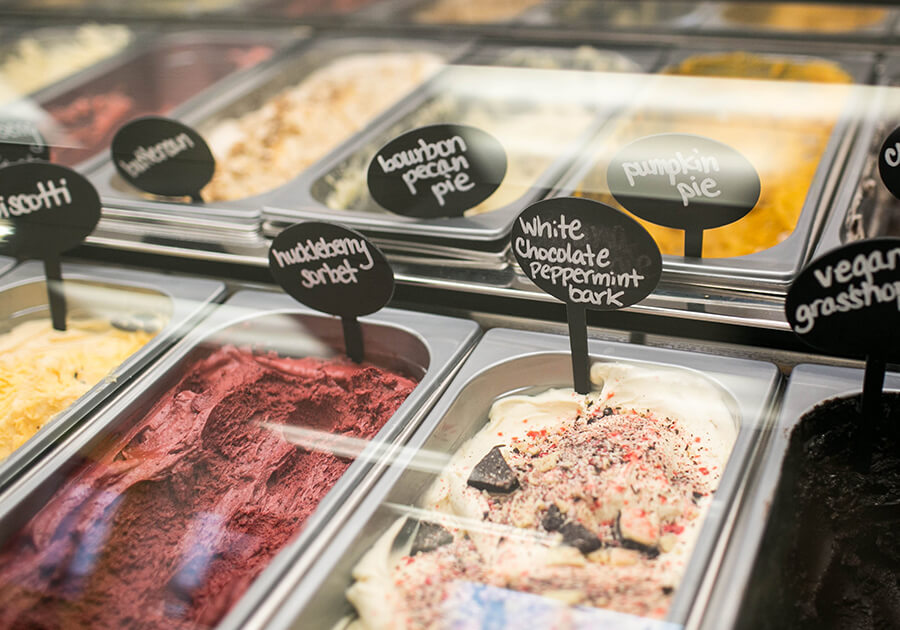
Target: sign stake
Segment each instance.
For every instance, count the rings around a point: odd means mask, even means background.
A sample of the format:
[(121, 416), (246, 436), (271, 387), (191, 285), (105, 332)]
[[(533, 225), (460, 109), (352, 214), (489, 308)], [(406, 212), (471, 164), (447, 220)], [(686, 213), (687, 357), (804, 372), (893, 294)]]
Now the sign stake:
[(43, 258), (43, 263), (46, 279), (48, 299), (51, 315), (52, 325), (55, 330), (62, 331), (66, 331), (66, 325), (67, 309), (62, 278), (60, 261), (58, 256), (51, 255)]
[(584, 395), (588, 394), (591, 388), (590, 377), (590, 366), (587, 337), (586, 308), (569, 302), (566, 306), (572, 359), (574, 388), (577, 393)]
[(364, 356), (364, 349), (362, 331), (359, 321), (356, 316), (345, 316), (341, 318), (344, 336), (346, 353), (355, 363), (362, 363)]

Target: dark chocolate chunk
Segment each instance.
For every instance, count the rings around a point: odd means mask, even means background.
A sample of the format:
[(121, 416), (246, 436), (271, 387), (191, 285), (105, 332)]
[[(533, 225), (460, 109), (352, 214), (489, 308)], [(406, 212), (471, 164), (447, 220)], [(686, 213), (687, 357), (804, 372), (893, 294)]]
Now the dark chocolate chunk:
[(501, 493), (510, 493), (519, 487), (518, 479), (503, 457), (499, 446), (495, 446), (473, 469), (467, 482), (469, 486), (490, 492)]
[(413, 556), (421, 552), (429, 552), (453, 542), (453, 536), (448, 530), (441, 526), (433, 523), (423, 521), (420, 524), (411, 548), (410, 555)]
[(589, 530), (581, 525), (573, 522), (567, 522), (558, 529), (562, 533), (564, 544), (575, 547), (585, 554), (590, 553), (602, 547), (603, 545), (602, 541)]
[(603, 416), (609, 416), (614, 414), (615, 413), (613, 409), (609, 407), (605, 407), (603, 412)]
[(661, 589), (663, 593), (663, 594), (668, 595), (672, 594), (674, 590), (675, 589), (671, 586), (663, 586)]
[(616, 521), (615, 533), (623, 548), (635, 550), (641, 552), (651, 559), (659, 556), (660, 552), (658, 548), (654, 546), (649, 546), (624, 537), (622, 534), (620, 526), (621, 512)]
[(552, 504), (547, 510), (544, 515), (541, 522), (542, 525), (546, 531), (551, 532), (559, 530), (565, 521), (564, 516), (555, 504)]

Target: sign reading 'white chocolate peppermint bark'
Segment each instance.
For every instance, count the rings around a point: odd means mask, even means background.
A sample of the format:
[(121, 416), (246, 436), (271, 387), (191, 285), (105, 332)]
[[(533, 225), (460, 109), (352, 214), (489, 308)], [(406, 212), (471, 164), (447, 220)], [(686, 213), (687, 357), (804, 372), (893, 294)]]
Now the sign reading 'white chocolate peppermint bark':
[(0, 167), (21, 162), (50, 161), (50, 150), (41, 134), (34, 124), (28, 121), (13, 119), (0, 119)]
[(361, 332), (357, 317), (373, 313), (387, 304), (393, 295), (394, 281), (392, 269), (380, 250), (359, 233), (336, 225), (322, 222), (306, 222), (284, 229), (273, 241), (269, 251), (269, 268), (276, 282), (296, 300), (314, 309), (342, 317), (347, 354), (356, 361), (361, 361), (364, 353)]
[(660, 252), (654, 240), (640, 224), (620, 211), (600, 203), (580, 198), (554, 198), (533, 204), (518, 216), (513, 227), (512, 236), (513, 253), (526, 275), (542, 289), (563, 301), (597, 310), (615, 310), (635, 304), (651, 293), (660, 279), (662, 267)]
[(485, 200), (498, 188), (506, 173), (507, 161), (504, 149), (493, 136), (475, 127), (452, 124), (440, 124), (415, 129), (394, 139), (377, 152), (369, 165), (367, 179), (370, 193), (379, 204), (390, 211), (401, 215), (427, 218), (463, 216), (464, 212)]
[(622, 206), (642, 219), (667, 227), (685, 230), (685, 256), (697, 257), (702, 256), (702, 235), (704, 230), (723, 226), (741, 219), (756, 205), (760, 194), (760, 179), (753, 165), (742, 155), (732, 148), (715, 140), (695, 135), (670, 133), (651, 136), (636, 140), (619, 151), (608, 166), (607, 175), (610, 192)]
[(615, 310), (633, 305), (648, 296), (659, 282), (662, 271), (661, 253), (653, 238), (637, 221), (620, 211), (600, 203), (580, 198), (552, 198), (530, 205), (517, 218), (512, 228), (511, 243), (513, 253), (525, 275), (543, 290), (566, 303), (573, 362), (574, 389), (585, 395), (590, 389), (587, 347), (586, 310)]
[(136, 119), (124, 125), (116, 134), (111, 144), (113, 163), (119, 175), (138, 189), (154, 194), (174, 197), (187, 196), (201, 202), (200, 191), (211, 179), (215, 170), (215, 161), (207, 144), (197, 132), (180, 122), (157, 116), (149, 116)]

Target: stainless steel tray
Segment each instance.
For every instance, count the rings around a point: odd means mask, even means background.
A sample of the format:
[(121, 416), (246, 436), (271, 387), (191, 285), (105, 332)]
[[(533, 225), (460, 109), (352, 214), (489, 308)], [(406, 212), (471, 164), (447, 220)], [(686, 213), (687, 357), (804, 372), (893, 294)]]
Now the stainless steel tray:
[[(280, 48), (294, 38), (294, 34), (278, 30), (264, 34), (241, 31), (218, 30), (172, 33), (135, 46), (117, 59), (118, 63), (99, 74), (95, 72), (63, 92), (58, 87), (35, 94), (33, 102), (49, 114), (50, 120), (45, 123), (59, 129), (64, 138), (85, 125), (93, 125), (93, 118), (85, 117), (85, 121), (67, 123), (59, 120), (56, 110), (64, 109), (81, 99), (91, 99), (109, 94), (119, 94), (132, 100), (133, 108), (119, 116), (118, 125), (140, 115), (165, 114), (178, 107), (187, 108), (213, 86), (222, 81), (235, 81), (254, 66), (241, 68), (242, 62), (235, 52), (259, 46), (270, 49), (270, 56), (275, 56)], [(59, 150), (54, 151), (52, 160), (88, 173), (109, 158), (109, 144), (118, 127), (111, 124), (109, 129), (91, 145), (78, 147), (77, 134), (66, 158), (61, 160)]]
[[(566, 170), (589, 139), (643, 84), (642, 75), (626, 73), (603, 73), (606, 97), (598, 97), (592, 82), (599, 80), (596, 74), (578, 71), (516, 70), (489, 66), (517, 49), (509, 46), (487, 46), (476, 49), (459, 61), (465, 67), (448, 69), (424, 86), (397, 108), (390, 119), (372, 127), (354, 143), (346, 145), (308, 171), (265, 205), (264, 214), (269, 231), (303, 219), (324, 218), (352, 226), (368, 234), (397, 239), (422, 240), (429, 246), (441, 245), (449, 256), (456, 249), (485, 249), (497, 253), (507, 248), (506, 238), (516, 216), (527, 204), (543, 196)], [(464, 110), (481, 102), (486, 109), (517, 106), (523, 102), (523, 96), (534, 100), (535, 108), (559, 104), (583, 105), (594, 120), (569, 142), (562, 142), (539, 176), (516, 199), (492, 211), (465, 217), (425, 219), (396, 215), (379, 207), (365, 190), (353, 209), (334, 210), (325, 205), (324, 198), (333, 189), (328, 179), (367, 168), (372, 155), (392, 138), (426, 122), (419, 120), (426, 111), (430, 122), (461, 122), (444, 118), (445, 114), (430, 115), (429, 105), (437, 101), (458, 102)], [(657, 65), (661, 51), (650, 48), (618, 52), (599, 49), (601, 53), (629, 60), (637, 71), (650, 71)], [(518, 48), (530, 52), (545, 51), (547, 55), (575, 50), (532, 46)]]
[[(111, 395), (166, 348), (186, 333), (224, 291), (224, 284), (217, 281), (81, 264), (64, 264), (62, 269), (69, 313), (109, 318), (118, 315), (146, 311), (165, 314), (168, 320), (164, 327), (144, 346), (111, 372), (110, 376), (94, 386), (66, 409), (42, 426), (38, 432), (0, 463), (0, 489), (4, 488), (46, 452), (95, 407)], [(24, 321), (48, 316), (46, 284), (41, 263), (27, 261), (0, 278), (0, 313), (5, 331)]]
[[(242, 115), (257, 109), (286, 88), (296, 85), (317, 69), (345, 55), (397, 51), (425, 50), (440, 54), (449, 60), (459, 53), (462, 45), (431, 40), (365, 37), (321, 37), (302, 43), (267, 63), (258, 65), (252, 74), (239, 82), (231, 82), (212, 92), (202, 101), (172, 112), (171, 116), (180, 119), (202, 132), (221, 120)], [(105, 207), (125, 209), (161, 219), (167, 216), (192, 217), (243, 223), (258, 230), (261, 217), (261, 208), (279, 194), (283, 186), (268, 192), (238, 200), (196, 204), (143, 195), (129, 186), (118, 176), (111, 162), (108, 161), (91, 173), (91, 179), (100, 193)], [(375, 121), (387, 114), (383, 112)]]
[[(711, 258), (695, 261), (679, 256), (663, 255), (663, 278), (668, 281), (722, 289), (732, 289), (783, 294), (810, 254), (823, 220), (824, 208), (831, 198), (858, 121), (857, 116), (863, 88), (853, 87), (841, 114), (832, 130), (826, 147), (817, 167), (794, 230), (785, 240), (772, 247), (753, 254), (728, 258)], [(875, 58), (869, 53), (856, 54), (848, 53), (827, 58), (839, 63), (858, 83), (867, 82)], [(595, 167), (595, 160), (587, 160), (577, 166), (563, 179), (563, 184), (549, 196), (570, 195)], [(669, 67), (691, 56), (726, 51), (718, 48), (708, 49), (680, 50), (671, 54), (665, 66)], [(786, 57), (800, 61), (823, 56), (802, 56), (768, 46), (763, 53), (750, 47), (744, 50), (765, 56)], [(611, 123), (596, 140), (586, 155), (599, 154), (599, 148), (607, 145), (617, 126)], [(629, 113), (624, 111), (620, 123), (628, 125)]]
[(641, 0), (639, 6), (626, 0), (607, 1), (596, 3), (589, 0), (567, 0), (562, 2), (546, 2), (527, 14), (523, 21), (529, 24), (545, 26), (560, 26), (571, 24), (586, 25), (621, 30), (679, 32), (698, 28), (707, 20), (712, 7), (706, 2), (693, 2), (653, 0)]
[(814, 258), (843, 244), (867, 238), (900, 234), (899, 216), (900, 204), (885, 188), (878, 173), (877, 154), (886, 137), (900, 122), (900, 55), (887, 55), (883, 61), (877, 86), (867, 88), (866, 100), (869, 106), (862, 111), (863, 120), (851, 151), (839, 186), (835, 194), (831, 209), (814, 253)]
[[(312, 312), (281, 293), (242, 291), (231, 297), (102, 411), (61, 442), (55, 452), (0, 495), (0, 540), (6, 540), (44, 504), (40, 497), (49, 497), (81, 460), (80, 456), (98, 446), (109, 431), (138, 420), (180, 377), (179, 371), (196, 356), (201, 344), (251, 346), (289, 356), (326, 356), (342, 350), (343, 344), (340, 319)], [(479, 334), (478, 326), (470, 321), (385, 308), (374, 315), (360, 319), (369, 361), (419, 376), (419, 384), (384, 427), (376, 435), (306, 521), (302, 533), (279, 552), (218, 627), (238, 629), (288, 568), (297, 562), (348, 496), (358, 492), (358, 488), (387, 445), (401, 443), (417, 427)]]
[[(702, 628), (719, 630), (734, 626), (766, 525), (769, 511), (780, 479), (782, 466), (790, 440), (791, 432), (803, 415), (819, 403), (831, 398), (857, 394), (862, 388), (864, 370), (806, 364), (797, 366), (792, 372), (783, 400), (779, 418), (761, 458), (758, 470), (749, 482), (747, 497), (742, 508), (707, 607), (703, 617)], [(900, 374), (888, 373), (885, 378), (885, 390), (900, 391)]]
[[(365, 489), (356, 507), (344, 523), (336, 519), (317, 541), (318, 562), (310, 552), (309, 562), (296, 564), (284, 578), (278, 589), (246, 627), (251, 628), (331, 628), (352, 610), (343, 593), (351, 582), (350, 572), (362, 555), (398, 516), (383, 503), (413, 504), (436, 475), (409, 466), (414, 456), (424, 450), (440, 455), (454, 452), (459, 445), (482, 427), (489, 407), (496, 398), (527, 386), (530, 391), (556, 386), (571, 386), (571, 364), (568, 339), (562, 336), (500, 329), (488, 331), (431, 413), (374, 487)], [(770, 402), (780, 377), (775, 365), (761, 362), (595, 340), (588, 341), (592, 361), (620, 361), (677, 367), (704, 374), (732, 401), (740, 432), (670, 611), (669, 619), (681, 624), (690, 610), (697, 587), (709, 564), (710, 556), (730, 508), (731, 498), (744, 473), (749, 453), (768, 421)]]
[(0, 256), (0, 274), (4, 274), (15, 266), (17, 260), (4, 256)]
[[(108, 70), (118, 64), (120, 60), (141, 46), (150, 30), (145, 27), (126, 25), (132, 37), (121, 49), (92, 63), (64, 75), (59, 78), (36, 89), (19, 95), (24, 100), (39, 94), (53, 94), (56, 90), (63, 91)], [(27, 38), (34, 39), (42, 47), (58, 42), (69, 43), (80, 27), (76, 24), (55, 24), (47, 25), (45, 21), (37, 23), (27, 23), (5, 32), (3, 44), (0, 48), (0, 64), (17, 52), (19, 42)]]
[[(791, 28), (779, 28), (761, 24), (750, 24), (730, 19), (727, 14), (727, 9), (731, 3), (725, 2), (712, 3), (707, 19), (703, 24), (703, 30), (724, 31), (735, 34), (793, 35), (807, 37), (823, 37), (845, 34), (877, 36), (888, 35), (898, 15), (897, 11), (886, 6), (880, 6), (886, 13), (883, 19), (866, 26), (830, 32), (799, 27)], [(855, 8), (851, 2), (842, 5), (847, 8)], [(764, 4), (781, 4), (776, 2)]]

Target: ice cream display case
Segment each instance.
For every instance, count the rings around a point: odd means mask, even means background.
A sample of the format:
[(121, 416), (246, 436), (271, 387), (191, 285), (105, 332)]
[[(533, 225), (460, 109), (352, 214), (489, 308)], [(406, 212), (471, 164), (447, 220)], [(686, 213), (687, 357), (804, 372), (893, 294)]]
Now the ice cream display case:
[[(0, 13), (0, 117), (36, 121), (58, 161), (86, 176), (102, 198), (101, 221), (63, 267), (71, 330), (58, 334), (47, 327), (47, 287), (40, 263), (0, 259), (0, 403), (12, 407), (18, 445), (0, 464), (0, 626), (370, 630), (374, 628), (622, 628), (672, 630), (794, 626), (837, 627), (847, 619), (864, 628), (898, 627), (894, 595), (878, 589), (896, 581), (894, 462), (897, 368), (889, 363), (884, 412), (869, 473), (855, 458), (862, 361), (811, 350), (792, 332), (785, 312), (789, 289), (810, 261), (842, 244), (898, 234), (897, 202), (878, 176), (877, 149), (899, 124), (900, 4), (535, 0), (230, 0), (116, 3), (105, 0), (7, 0)], [(603, 202), (616, 221), (634, 217), (661, 253), (661, 280), (643, 300), (620, 310), (580, 310), (538, 287), (518, 262), (509, 240), (522, 210), (560, 197)], [(740, 218), (704, 231), (702, 256), (685, 255), (686, 229), (654, 224), (610, 183), (610, 168), (624, 148), (667, 133), (717, 142), (745, 159), (759, 177), (759, 195)], [(344, 355), (348, 322), (299, 305), (272, 281), (270, 245), (285, 229), (303, 222), (325, 222), (355, 230), (383, 251), (393, 273), (392, 296), (383, 310), (360, 317), (366, 359), (359, 364)], [(450, 216), (422, 217), (386, 203), (366, 178), (374, 156), (403, 134), (452, 124), (487, 133), (504, 149), (506, 167), (488, 194)], [(165, 114), (203, 135), (216, 159), (212, 179), (193, 199), (140, 192), (116, 172), (109, 143), (121, 125), (145, 114)], [(311, 240), (280, 252), (294, 264), (327, 258), (329, 245)], [(572, 366), (586, 328), (588, 368), (579, 394)], [(50, 420), (22, 429), (32, 406)], [(32, 378), (26, 396), (6, 393), (5, 387)], [(108, 361), (89, 376), (74, 360)], [(341, 283), (339, 271), (323, 266), (315, 277)], [(118, 356), (105, 349), (104, 335), (121, 342)]]
[[(123, 625), (142, 611), (155, 610), (148, 622), (212, 628), (229, 612), (223, 627), (241, 627), (240, 622), (297, 559), (344, 502), (355, 501), (367, 473), (413, 431), (477, 336), (478, 326), (471, 321), (386, 309), (361, 321), (367, 361), (360, 366), (341, 356), (343, 348), (340, 321), (302, 308), (285, 295), (246, 291), (234, 295), (103, 411), (60, 444), (55, 452), (3, 495), (2, 533), (5, 549), (0, 571), (3, 625), (61, 619), (80, 624)], [(38, 532), (68, 522), (67, 551)], [(42, 567), (60, 552), (75, 564), (58, 565), (61, 574), (49, 578)], [(80, 590), (89, 582), (94, 595), (69, 600), (71, 588)], [(125, 586), (127, 597), (110, 589), (116, 583)], [(83, 556), (84, 544), (95, 545), (90, 556)], [(184, 536), (196, 540), (183, 549)]]

